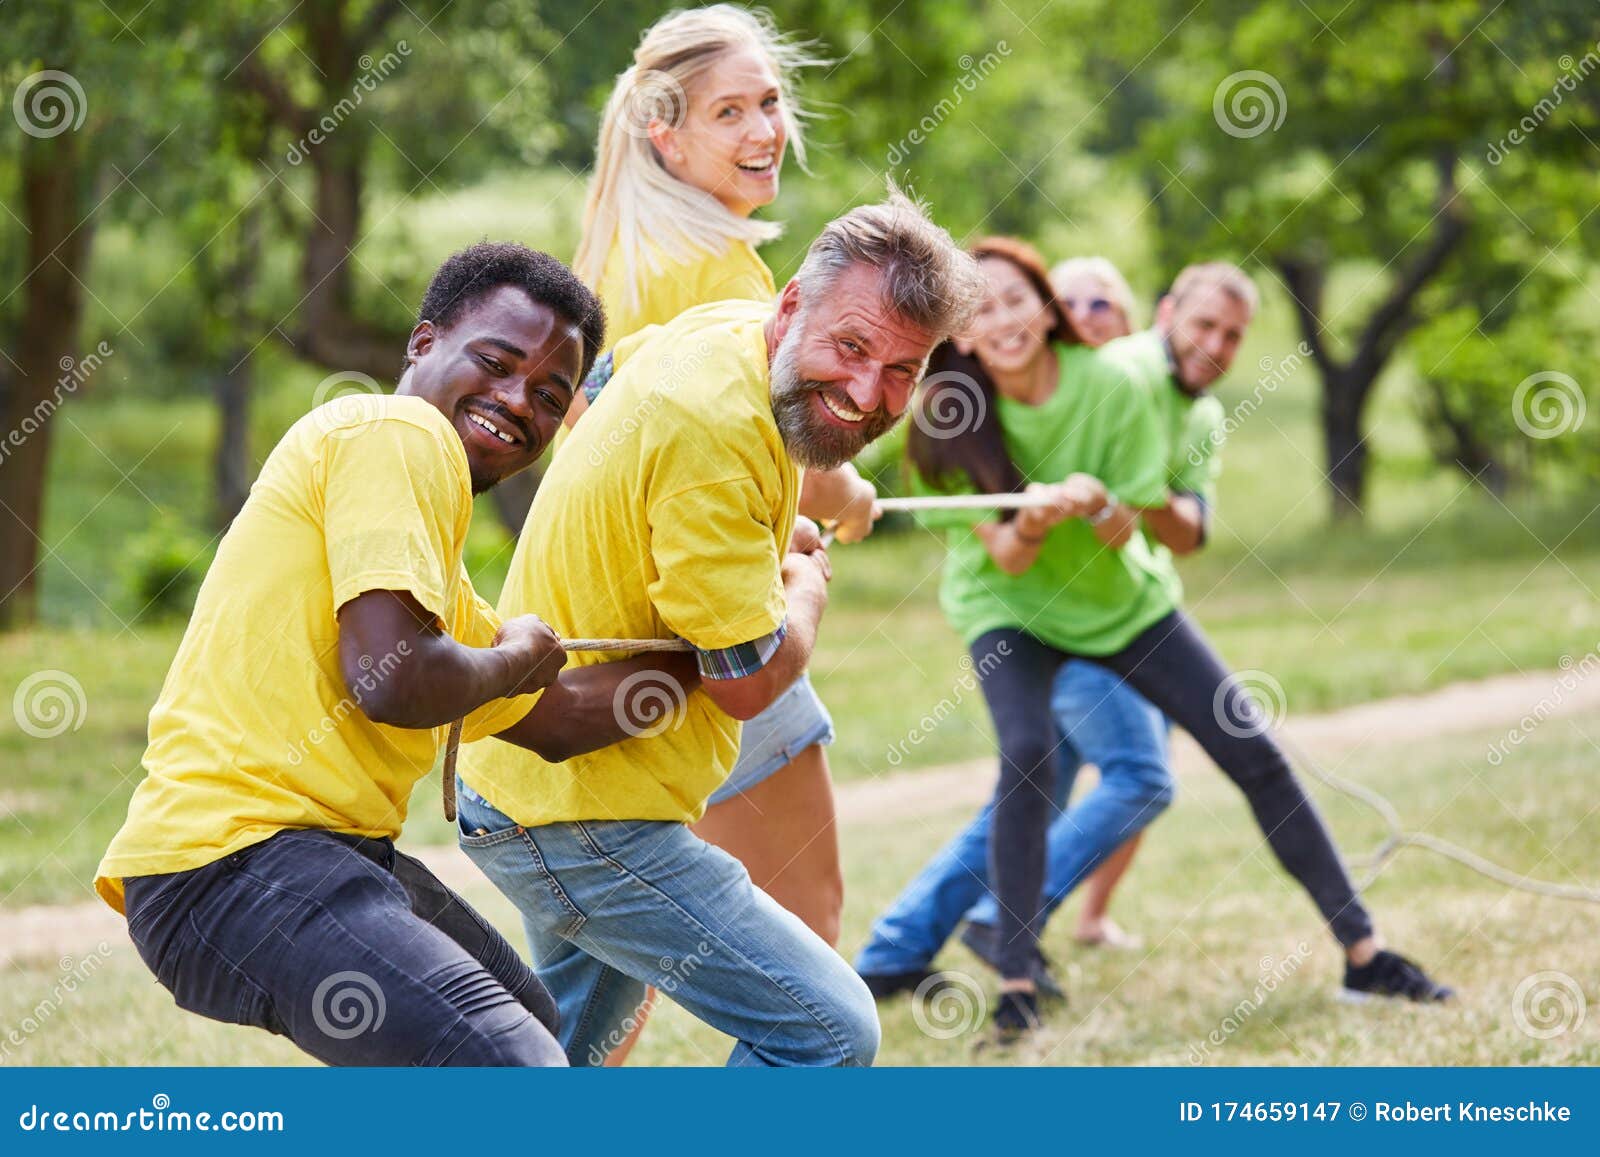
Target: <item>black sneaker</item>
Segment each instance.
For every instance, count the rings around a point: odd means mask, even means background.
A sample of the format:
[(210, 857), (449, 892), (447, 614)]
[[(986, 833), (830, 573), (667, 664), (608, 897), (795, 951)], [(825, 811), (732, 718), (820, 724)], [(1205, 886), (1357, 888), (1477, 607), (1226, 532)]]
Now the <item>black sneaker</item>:
[[(998, 930), (992, 925), (969, 921), (963, 929), (960, 939), (978, 958), (999, 972)], [(1052, 962), (1036, 944), (1030, 978), (1034, 983), (1040, 996), (1050, 1000), (1066, 1001), (1065, 991), (1054, 975)]]
[(1449, 1002), (1455, 995), (1453, 990), (1432, 980), (1419, 966), (1394, 951), (1380, 950), (1366, 966), (1360, 968), (1347, 964), (1340, 999), (1352, 1003), (1363, 1003), (1378, 997), (1400, 998), (1422, 1003)]
[[(903, 992), (915, 992), (926, 982), (941, 975), (941, 972), (925, 969), (919, 969), (905, 972), (881, 974), (859, 973), (874, 999), (879, 1000), (889, 999)], [(934, 984), (929, 986), (930, 992), (939, 986)]]
[(1001, 992), (998, 1000), (992, 1022), (992, 1043), (1002, 1047), (1013, 1045), (1042, 1027), (1042, 1023), (1038, 1008), (1038, 997), (1034, 992)]

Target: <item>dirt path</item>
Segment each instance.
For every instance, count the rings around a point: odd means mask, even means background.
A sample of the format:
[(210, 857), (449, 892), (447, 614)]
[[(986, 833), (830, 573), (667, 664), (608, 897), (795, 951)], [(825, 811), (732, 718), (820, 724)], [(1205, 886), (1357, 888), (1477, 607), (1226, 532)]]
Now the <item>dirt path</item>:
[[(1536, 710), (1549, 719), (1600, 709), (1600, 680), (1580, 681), (1571, 673), (1558, 671), (1506, 676), (1452, 685), (1433, 692), (1378, 701), (1322, 715), (1290, 718), (1283, 728), (1292, 741), (1327, 761), (1369, 744), (1403, 744), (1435, 737), (1511, 725)], [(982, 803), (992, 790), (995, 762), (988, 759), (892, 773), (867, 781), (843, 785), (837, 790), (840, 819), (847, 826), (887, 823)], [(128, 946), (123, 920), (97, 901), (81, 904), (31, 907), (0, 914), (0, 963), (59, 960), (70, 969), (69, 958)], [(466, 887), (482, 883), (481, 873), (452, 845), (411, 849), (451, 886)], [(1181, 775), (1207, 766), (1206, 758), (1187, 735), (1174, 735), (1174, 766)]]

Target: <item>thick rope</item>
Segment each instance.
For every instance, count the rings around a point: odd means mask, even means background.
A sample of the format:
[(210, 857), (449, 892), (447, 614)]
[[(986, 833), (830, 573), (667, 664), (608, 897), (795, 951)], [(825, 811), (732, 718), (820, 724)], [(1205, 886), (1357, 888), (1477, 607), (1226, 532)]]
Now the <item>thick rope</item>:
[(1334, 790), (1367, 806), (1379, 815), (1390, 833), (1374, 851), (1356, 862), (1368, 869), (1367, 877), (1356, 886), (1364, 893), (1377, 879), (1389, 861), (1405, 847), (1417, 847), (1454, 861), (1510, 889), (1567, 900), (1600, 904), (1600, 889), (1542, 881), (1512, 871), (1458, 845), (1428, 833), (1406, 831), (1398, 812), (1389, 800), (1371, 788), (1343, 779), (1324, 769), (1301, 748), (1280, 731), (1275, 735), (1297, 763), (1308, 769), (1315, 778)]
[[(695, 649), (684, 639), (642, 639), (596, 638), (564, 640), (561, 647), (567, 652), (606, 652), (629, 653), (662, 652), (686, 652)], [(457, 817), (456, 780), (456, 767), (462, 736), (464, 720), (456, 720), (450, 726), (446, 742), (442, 789), (443, 812), (447, 821), (454, 823)]]

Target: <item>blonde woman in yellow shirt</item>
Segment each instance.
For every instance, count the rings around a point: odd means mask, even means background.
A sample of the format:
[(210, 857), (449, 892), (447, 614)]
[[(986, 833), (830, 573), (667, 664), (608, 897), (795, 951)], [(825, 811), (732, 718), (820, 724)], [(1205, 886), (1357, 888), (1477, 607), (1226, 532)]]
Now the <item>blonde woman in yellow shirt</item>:
[[(798, 69), (821, 62), (775, 29), (768, 19), (736, 6), (721, 4), (669, 14), (644, 33), (630, 68), (619, 76), (605, 112), (574, 271), (598, 292), (608, 313), (608, 335), (613, 344), (650, 325), (662, 324), (697, 306), (728, 299), (773, 300), (775, 281), (754, 247), (779, 235), (780, 226), (751, 216), (776, 198), (786, 150), (804, 162), (804, 141), (791, 83)], [(754, 881), (831, 945), (837, 942), (843, 894), (831, 780), (824, 747), (833, 739), (831, 720), (804, 674), (778, 701), (744, 726), (738, 763), (693, 831), (741, 860)], [(838, 470), (806, 472), (800, 493), (799, 512), (836, 525), (840, 541), (851, 542), (869, 534), (876, 513), (874, 488), (849, 465)], [(608, 372), (605, 362), (585, 391), (597, 394)]]

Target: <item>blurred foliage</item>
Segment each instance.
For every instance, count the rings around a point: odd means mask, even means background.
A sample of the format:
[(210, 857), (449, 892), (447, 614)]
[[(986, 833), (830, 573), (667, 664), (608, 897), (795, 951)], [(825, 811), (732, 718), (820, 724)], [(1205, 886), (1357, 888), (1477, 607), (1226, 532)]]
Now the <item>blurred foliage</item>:
[[(1349, 357), (1386, 292), (1440, 219), (1442, 157), (1453, 166), (1449, 205), (1468, 225), (1462, 241), (1411, 303), (1383, 387), (1424, 421), (1432, 454), (1470, 469), (1474, 451), (1489, 456), (1508, 486), (1579, 486), (1596, 478), (1598, 399), (1586, 369), (1596, 350), (1592, 152), (1600, 103), (1593, 4), (1571, 0), (1524, 6), (1453, 0), (1420, 5), (1364, 0), (1182, 2), (893, 0), (778, 0), (773, 17), (830, 61), (801, 78), (812, 148), (809, 174), (791, 167), (771, 215), (788, 229), (764, 254), (783, 279), (819, 225), (849, 205), (878, 197), (888, 175), (912, 187), (959, 238), (1006, 231), (1030, 236), (1051, 258), (1100, 251), (1119, 263), (1145, 298), (1195, 255), (1229, 256), (1266, 271), (1295, 259), (1328, 271), (1322, 321), (1332, 356)], [(647, 25), (675, 5), (626, 0), (572, 6), (498, 0), (309, 0), (291, 9), (261, 0), (157, 0), (139, 13), (96, 4), (9, 7), (0, 74), (8, 93), (29, 73), (65, 60), (87, 93), (85, 203), (94, 207), (84, 347), (106, 338), (117, 352), (84, 395), (128, 394), (164, 403), (209, 397), (218, 376), (250, 356), (279, 377), (307, 293), (305, 244), (317, 231), (318, 175), (284, 106), (336, 122), (320, 147), (359, 165), (359, 222), (349, 260), (354, 314), (387, 335), (406, 331), (431, 269), (453, 248), (495, 234), (571, 256), (600, 107)], [(1517, 387), (1539, 372), (1567, 373), (1587, 392), (1588, 424), (1552, 439), (1529, 439), (1514, 419)], [(1262, 132), (1229, 134), (1217, 118), (1224, 82), (1249, 69), (1268, 74), (1283, 92), (1282, 122)], [(15, 286), (25, 271), (17, 221), (0, 214), (0, 275)], [(320, 369), (262, 385), (275, 406), (308, 401)], [(889, 490), (897, 486), (898, 441), (877, 447), (862, 465)], [(18, 154), (0, 149), (0, 200), (18, 201)], [(15, 298), (0, 306), (0, 349), (19, 344)], [(1267, 311), (1280, 334), (1285, 297), (1269, 274)], [(344, 48), (342, 72), (317, 45), (331, 36)], [(1518, 145), (1507, 134), (1527, 117), (1538, 122)], [(1388, 432), (1369, 416), (1371, 442), (1384, 447)], [(280, 426), (252, 419), (259, 440)]]
[(199, 536), (174, 513), (165, 511), (158, 514), (144, 531), (128, 540), (120, 554), (122, 597), (129, 621), (148, 623), (186, 619), (192, 610), (201, 582), (213, 558), (213, 543)]

